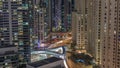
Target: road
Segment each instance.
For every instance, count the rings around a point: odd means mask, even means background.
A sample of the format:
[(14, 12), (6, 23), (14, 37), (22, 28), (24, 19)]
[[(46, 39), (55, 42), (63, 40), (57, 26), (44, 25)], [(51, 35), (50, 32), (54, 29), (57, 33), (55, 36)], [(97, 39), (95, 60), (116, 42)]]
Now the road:
[[(92, 68), (92, 65), (86, 66), (84, 64), (80, 63), (75, 63), (69, 58), (70, 59), (67, 58), (67, 63), (69, 68)], [(71, 53), (67, 53), (66, 56), (68, 57), (71, 56)]]
[(54, 43), (55, 44), (51, 44), (48, 48), (55, 48), (59, 47), (64, 46), (71, 43), (72, 37), (67, 37), (67, 38)]

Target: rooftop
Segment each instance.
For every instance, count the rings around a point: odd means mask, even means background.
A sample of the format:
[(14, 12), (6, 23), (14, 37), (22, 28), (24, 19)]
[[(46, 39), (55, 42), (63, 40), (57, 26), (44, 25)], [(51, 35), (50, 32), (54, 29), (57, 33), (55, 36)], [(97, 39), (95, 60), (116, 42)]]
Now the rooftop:
[(27, 64), (34, 67), (38, 67), (51, 63), (61, 60), (63, 59), (60, 58), (53, 57), (49, 58), (39, 61)]
[(17, 47), (14, 45), (4, 45), (2, 46), (1, 44), (0, 48), (6, 48), (13, 47)]

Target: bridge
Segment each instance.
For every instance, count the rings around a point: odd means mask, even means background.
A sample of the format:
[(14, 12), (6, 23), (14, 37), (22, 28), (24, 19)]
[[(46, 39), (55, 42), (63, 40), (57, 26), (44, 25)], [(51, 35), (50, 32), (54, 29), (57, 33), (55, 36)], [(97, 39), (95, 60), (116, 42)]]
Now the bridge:
[[(61, 46), (63, 47), (60, 47), (52, 49), (40, 50), (32, 51), (31, 53), (32, 57), (34, 55), (40, 55), (44, 54), (48, 55), (52, 55), (56, 57), (60, 57), (60, 58), (64, 56), (66, 52), (65, 49), (65, 47)], [(34, 59), (34, 58), (33, 57), (33, 59)]]
[(67, 38), (54, 43), (55, 44), (51, 44), (48, 48), (49, 49), (56, 48), (70, 44), (72, 40), (72, 37), (67, 37)]

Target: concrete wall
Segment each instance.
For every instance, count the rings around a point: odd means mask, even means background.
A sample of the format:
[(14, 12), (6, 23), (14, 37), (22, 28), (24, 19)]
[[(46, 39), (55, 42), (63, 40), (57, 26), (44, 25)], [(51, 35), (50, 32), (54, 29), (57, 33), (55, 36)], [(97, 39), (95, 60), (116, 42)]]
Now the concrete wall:
[(63, 60), (55, 62), (54, 62), (40, 67), (36, 67), (39, 68), (49, 68), (47, 67), (52, 68), (58, 65), (64, 66)]
[(17, 52), (18, 50), (18, 48), (16, 47), (7, 47), (3, 48), (0, 48), (0, 54), (4, 54), (6, 51), (12, 51)]
[[(63, 62), (65, 61), (61, 60), (59, 61), (58, 61), (51, 63), (38, 67), (36, 68), (49, 68), (47, 67), (52, 68), (56, 66), (60, 65), (64, 67), (65, 67)], [(35, 68), (37, 67), (33, 67), (29, 65), (27, 65), (27, 68)]]

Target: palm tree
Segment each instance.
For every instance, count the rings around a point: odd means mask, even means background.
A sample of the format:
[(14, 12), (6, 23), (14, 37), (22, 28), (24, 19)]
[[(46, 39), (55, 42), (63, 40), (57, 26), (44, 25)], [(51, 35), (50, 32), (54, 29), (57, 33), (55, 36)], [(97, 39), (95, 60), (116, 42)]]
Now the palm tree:
[(73, 51), (77, 50), (75, 49), (76, 43), (72, 42), (74, 43), (71, 43), (71, 47), (72, 51)]

